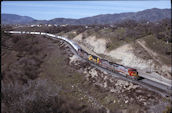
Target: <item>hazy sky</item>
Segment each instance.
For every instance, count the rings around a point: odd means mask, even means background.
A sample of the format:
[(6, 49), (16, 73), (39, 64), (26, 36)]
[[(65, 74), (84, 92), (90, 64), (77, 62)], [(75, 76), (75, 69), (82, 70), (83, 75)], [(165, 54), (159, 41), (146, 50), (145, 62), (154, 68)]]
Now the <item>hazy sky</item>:
[(62, 17), (65, 18), (80, 18), (97, 15), (102, 14), (109, 14), (125, 12), (133, 12), (140, 11), (145, 9), (156, 8), (164, 9), (165, 8), (171, 8), (170, 1), (171, 0), (156, 0), (152, 1), (146, 0), (144, 1), (5, 1), (1, 2), (1, 12), (4, 13), (16, 14), (24, 16), (28, 16), (32, 17), (36, 19), (50, 19)]

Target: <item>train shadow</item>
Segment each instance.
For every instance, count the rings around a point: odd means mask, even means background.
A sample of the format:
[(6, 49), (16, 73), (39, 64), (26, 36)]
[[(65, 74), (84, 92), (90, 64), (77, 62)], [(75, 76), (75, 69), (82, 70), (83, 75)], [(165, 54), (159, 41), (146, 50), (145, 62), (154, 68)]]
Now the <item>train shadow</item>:
[(142, 80), (146, 78), (140, 77), (136, 80)]

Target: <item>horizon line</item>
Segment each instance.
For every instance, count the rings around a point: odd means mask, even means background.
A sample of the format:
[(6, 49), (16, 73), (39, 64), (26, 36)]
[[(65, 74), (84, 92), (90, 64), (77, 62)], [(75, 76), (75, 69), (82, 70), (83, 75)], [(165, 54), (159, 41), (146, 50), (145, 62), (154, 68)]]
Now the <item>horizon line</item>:
[(61, 17), (57, 17), (50, 19), (36, 19), (30, 16), (26, 15), (15, 14), (13, 13), (1, 13), (1, 17), (2, 15), (3, 14), (8, 14), (20, 16), (25, 17), (29, 17), (34, 19), (35, 20), (43, 20), (47, 21), (52, 20), (58, 18), (68, 19), (72, 19), (76, 20), (86, 18), (98, 16), (103, 15), (111, 15), (118, 14), (131, 13), (135, 13), (147, 10), (156, 9), (160, 9), (164, 10), (167, 9), (171, 9), (169, 8), (149, 8), (151, 9), (146, 9), (138, 11), (136, 11), (130, 12), (132, 11), (128, 12), (114, 13), (107, 13), (101, 14), (90, 16), (88, 16), (80, 18), (69, 18)]

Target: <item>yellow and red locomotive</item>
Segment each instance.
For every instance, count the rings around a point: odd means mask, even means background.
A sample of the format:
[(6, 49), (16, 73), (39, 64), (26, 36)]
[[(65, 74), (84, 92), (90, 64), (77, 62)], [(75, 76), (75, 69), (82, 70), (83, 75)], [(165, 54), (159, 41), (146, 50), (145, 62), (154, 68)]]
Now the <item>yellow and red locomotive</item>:
[(127, 77), (131, 78), (135, 80), (138, 80), (139, 78), (139, 77), (138, 73), (136, 69), (124, 66), (116, 63), (110, 62), (106, 60), (100, 58), (96, 56), (89, 54), (83, 50), (81, 49), (79, 49), (78, 52), (79, 55), (83, 57), (83, 58), (99, 65), (104, 68), (114, 72), (117, 72)]

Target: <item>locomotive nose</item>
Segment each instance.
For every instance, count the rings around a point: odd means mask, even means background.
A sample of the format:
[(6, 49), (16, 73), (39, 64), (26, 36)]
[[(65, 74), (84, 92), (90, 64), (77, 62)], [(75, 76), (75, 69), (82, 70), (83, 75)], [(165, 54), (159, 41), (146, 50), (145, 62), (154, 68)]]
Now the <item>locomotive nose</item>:
[(136, 77), (135, 75), (136, 80), (141, 80), (142, 79), (139, 75), (137, 71)]

